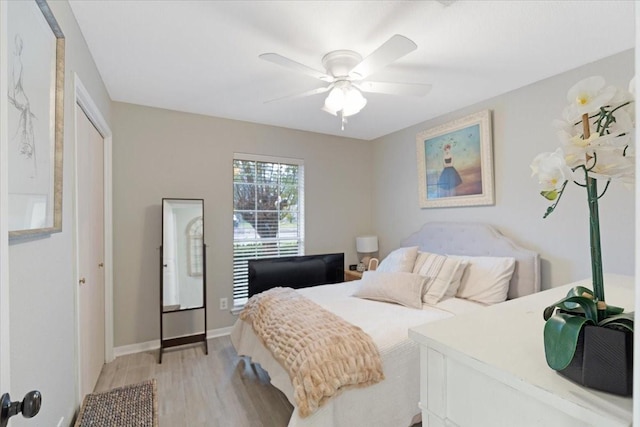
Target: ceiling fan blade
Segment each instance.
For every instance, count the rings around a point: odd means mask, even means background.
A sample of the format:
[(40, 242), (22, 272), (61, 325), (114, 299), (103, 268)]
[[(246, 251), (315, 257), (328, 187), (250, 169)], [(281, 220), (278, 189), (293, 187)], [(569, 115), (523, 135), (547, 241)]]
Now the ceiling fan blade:
[(411, 40), (401, 35), (396, 34), (389, 39), (352, 69), (348, 74), (356, 78), (363, 79), (416, 49), (417, 45)]
[(431, 84), (410, 83), (399, 83), (379, 82), (368, 81), (364, 82), (359, 82), (354, 85), (364, 92), (378, 93), (395, 95), (410, 96), (424, 96), (431, 90), (432, 86)]
[(294, 99), (303, 97), (310, 96), (326, 92), (333, 88), (333, 83), (327, 87), (323, 87), (314, 89), (300, 93), (299, 93), (265, 101), (265, 103), (277, 102), (283, 100)]
[(333, 78), (325, 73), (316, 70), (307, 66), (275, 53), (265, 53), (258, 56), (263, 60), (277, 64), (286, 68), (292, 69), (315, 78), (329, 82), (333, 82)]

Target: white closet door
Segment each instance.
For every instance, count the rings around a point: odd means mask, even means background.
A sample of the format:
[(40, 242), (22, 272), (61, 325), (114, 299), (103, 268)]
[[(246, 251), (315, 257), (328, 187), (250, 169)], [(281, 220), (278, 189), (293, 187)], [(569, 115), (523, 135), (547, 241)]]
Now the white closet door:
[(104, 244), (104, 142), (103, 138), (84, 113), (77, 105), (76, 110), (77, 136), (77, 184), (78, 242), (79, 262), (78, 269), (80, 278), (79, 289), (79, 329), (80, 385), (80, 398), (93, 391), (105, 360), (105, 303)]

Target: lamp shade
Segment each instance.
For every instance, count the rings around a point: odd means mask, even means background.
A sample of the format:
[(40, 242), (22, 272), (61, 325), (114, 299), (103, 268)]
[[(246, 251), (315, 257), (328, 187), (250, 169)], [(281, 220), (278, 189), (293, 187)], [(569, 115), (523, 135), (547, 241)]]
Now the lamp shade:
[(327, 111), (334, 115), (336, 115), (338, 111), (342, 110), (344, 105), (345, 97), (344, 91), (340, 88), (337, 87), (332, 89), (328, 97), (326, 98), (324, 106)]
[(378, 240), (377, 236), (362, 236), (356, 238), (356, 246), (357, 252), (362, 253), (372, 253), (378, 251)]
[(359, 90), (348, 82), (342, 82), (342, 84), (338, 84), (331, 90), (324, 103), (323, 110), (333, 115), (337, 115), (338, 112), (342, 112), (342, 116), (346, 117), (354, 115), (360, 112), (367, 103), (367, 101)]
[(343, 116), (346, 117), (354, 115), (358, 113), (363, 109), (367, 102), (359, 90), (351, 86), (346, 93), (344, 99), (342, 111), (343, 111)]

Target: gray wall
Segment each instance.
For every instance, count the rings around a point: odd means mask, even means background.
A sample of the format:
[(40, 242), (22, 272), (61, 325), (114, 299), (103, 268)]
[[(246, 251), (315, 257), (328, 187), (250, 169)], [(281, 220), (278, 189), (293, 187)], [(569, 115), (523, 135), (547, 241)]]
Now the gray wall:
[(62, 232), (46, 237), (10, 242), (9, 251), (10, 318), (11, 332), (11, 396), (15, 399), (21, 399), (28, 390), (37, 389), (43, 393), (43, 407), (35, 420), (28, 420), (18, 416), (11, 419), (11, 426), (56, 426), (62, 416), (66, 419), (63, 425), (69, 424), (76, 409), (76, 370), (75, 349), (76, 327), (75, 323), (74, 232), (75, 227), (73, 215), (75, 125), (74, 73), (77, 73), (107, 122), (111, 123), (111, 110), (110, 99), (67, 2), (48, 2), (66, 38), (66, 53), (64, 133), (63, 214)]
[(305, 221), (306, 253), (345, 252), (347, 263), (356, 263), (355, 236), (374, 232), (371, 226), (372, 194), (372, 156), (369, 142), (248, 123), (114, 102), (114, 145), (113, 150), (114, 186), (114, 342), (116, 347), (159, 339), (159, 286), (158, 249), (161, 242), (161, 198), (204, 198), (205, 242), (208, 246), (207, 271), (208, 329), (228, 327), (236, 320), (229, 310), (219, 311), (219, 298), (232, 298), (232, 255), (233, 229), (232, 160), (235, 152), (298, 158), (305, 160)]
[[(536, 179), (531, 177), (530, 163), (537, 153), (554, 150), (560, 146), (551, 121), (561, 119), (568, 89), (579, 80), (594, 75), (602, 75), (607, 83), (626, 88), (634, 72), (634, 55), (630, 50), (474, 105), (380, 138), (373, 143), (374, 190), (373, 195), (373, 230), (379, 234), (381, 257), (397, 246), (400, 241), (428, 221), (472, 221), (493, 224), (501, 231), (519, 243), (541, 253), (543, 289), (590, 277), (589, 231), (586, 193), (584, 189), (571, 184), (554, 213), (546, 219), (541, 218), (549, 204), (540, 196)], [(493, 111), (493, 147), (496, 202), (494, 206), (419, 209), (418, 192), (416, 150), (416, 133), (485, 109)], [(634, 192), (614, 183), (600, 202), (600, 216), (604, 272), (634, 275)]]

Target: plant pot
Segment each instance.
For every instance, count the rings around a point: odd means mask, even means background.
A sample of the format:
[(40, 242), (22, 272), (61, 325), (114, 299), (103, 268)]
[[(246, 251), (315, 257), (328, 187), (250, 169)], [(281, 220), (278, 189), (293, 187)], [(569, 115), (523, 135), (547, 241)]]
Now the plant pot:
[(590, 325), (585, 325), (582, 329), (579, 336), (574, 357), (566, 368), (557, 372), (583, 386), (623, 396), (631, 396), (633, 386), (633, 333)]

